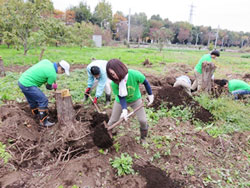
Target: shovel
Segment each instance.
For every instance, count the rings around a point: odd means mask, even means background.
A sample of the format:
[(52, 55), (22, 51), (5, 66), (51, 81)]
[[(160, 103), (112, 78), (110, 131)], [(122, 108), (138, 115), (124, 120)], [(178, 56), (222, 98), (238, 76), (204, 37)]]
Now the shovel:
[(95, 107), (98, 112), (99, 113), (106, 114), (106, 112), (101, 112), (100, 109), (96, 103), (94, 103), (94, 101), (90, 94), (87, 94), (90, 99), (94, 105)]
[[(101, 148), (106, 149), (112, 146), (113, 144), (112, 135), (110, 130), (117, 126), (122, 122), (123, 122), (124, 118), (122, 118), (111, 126), (108, 127), (106, 123), (107, 122), (105, 122), (99, 126), (96, 127), (93, 136), (93, 140), (95, 145)], [(142, 103), (130, 113), (128, 114), (128, 118), (133, 115), (145, 105)]]

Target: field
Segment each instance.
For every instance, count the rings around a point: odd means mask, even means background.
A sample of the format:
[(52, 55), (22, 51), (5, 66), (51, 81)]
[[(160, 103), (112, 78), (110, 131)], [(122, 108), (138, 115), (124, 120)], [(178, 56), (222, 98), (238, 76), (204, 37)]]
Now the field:
[[(250, 98), (235, 101), (225, 93), (217, 97), (204, 94), (193, 97), (186, 95), (181, 88), (172, 88), (176, 77), (183, 74), (188, 75), (193, 80), (193, 68), (203, 54), (208, 53), (208, 50), (197, 50), (165, 49), (161, 52), (155, 48), (114, 48), (108, 47), (102, 48), (48, 47), (43, 57), (55, 62), (63, 59), (69, 61), (72, 69), (70, 77), (63, 75), (58, 76), (58, 89), (69, 88), (72, 96), (76, 113), (76, 121), (74, 125), (62, 126), (57, 123), (54, 127), (48, 129), (39, 127), (37, 119), (32, 117), (28, 104), (17, 85), (17, 81), (23, 71), (38, 61), (40, 49), (31, 49), (26, 57), (22, 55), (22, 50), (7, 49), (6, 46), (0, 46), (0, 55), (3, 59), (7, 75), (0, 80), (0, 187), (49, 187), (53, 188), (100, 187), (133, 187), (162, 188), (185, 187), (189, 188), (198, 187), (250, 187), (249, 173), (250, 161)], [(144, 73), (152, 86), (155, 99), (153, 107), (146, 107), (147, 118), (150, 129), (147, 145), (140, 145), (139, 140), (139, 124), (136, 117), (131, 118), (128, 123), (123, 123), (114, 130), (113, 146), (107, 150), (98, 148), (93, 142), (93, 133), (94, 127), (103, 122), (103, 118), (96, 114), (95, 109), (90, 101), (82, 102), (84, 92), (87, 82), (86, 65), (91, 62), (92, 58), (108, 60), (112, 58), (119, 58), (131, 68), (137, 69)], [(235, 78), (244, 80), (249, 83), (250, 61), (249, 54), (240, 53), (235, 51), (224, 51), (215, 63), (217, 67), (215, 75), (216, 79), (230, 79)], [(41, 89), (50, 99), (49, 107), (51, 118), (57, 122), (55, 102), (52, 96), (53, 92), (47, 91), (43, 85)], [(105, 95), (98, 101), (102, 110), (107, 112), (107, 119), (111, 114), (112, 104), (108, 106), (104, 105)], [(152, 65), (141, 65), (147, 58)], [(145, 89), (141, 87), (144, 101), (146, 101)]]

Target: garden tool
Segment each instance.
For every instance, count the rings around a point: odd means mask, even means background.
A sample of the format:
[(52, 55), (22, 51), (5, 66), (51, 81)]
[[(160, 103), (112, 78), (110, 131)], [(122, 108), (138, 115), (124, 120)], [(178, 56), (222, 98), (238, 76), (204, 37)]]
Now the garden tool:
[(105, 113), (107, 112), (101, 112), (100, 109), (96, 103), (94, 103), (94, 101), (90, 94), (87, 94), (90, 99), (94, 105), (98, 112), (99, 113), (107, 114)]
[[(101, 148), (106, 149), (112, 146), (113, 144), (112, 136), (111, 133), (111, 129), (112, 129), (117, 126), (122, 122), (123, 122), (124, 118), (121, 118), (120, 120), (115, 123), (111, 126), (108, 127), (106, 123), (107, 122), (105, 122), (99, 126), (96, 127), (94, 131), (93, 138), (93, 142), (94, 140), (95, 145)], [(133, 115), (139, 110), (143, 107), (144, 104), (143, 103), (140, 105), (131, 112), (128, 114), (127, 118), (128, 118)]]

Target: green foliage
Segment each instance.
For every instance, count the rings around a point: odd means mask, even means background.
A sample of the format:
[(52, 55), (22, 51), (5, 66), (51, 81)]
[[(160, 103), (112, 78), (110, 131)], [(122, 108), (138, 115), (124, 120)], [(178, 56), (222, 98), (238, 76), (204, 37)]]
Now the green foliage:
[(250, 55), (248, 54), (246, 55), (242, 55), (241, 58), (250, 58)]
[(122, 153), (120, 158), (116, 156), (114, 160), (110, 159), (110, 162), (113, 168), (115, 168), (117, 171), (118, 176), (121, 176), (127, 174), (127, 175), (129, 174), (133, 174), (134, 172), (133, 168), (132, 167), (133, 161), (132, 157), (128, 154), (126, 153)]
[(184, 108), (182, 107), (184, 106), (173, 106), (167, 113), (170, 117), (177, 118), (181, 118), (183, 122), (184, 121), (187, 121), (191, 119), (192, 115), (191, 111), (188, 107)]
[(249, 125), (250, 119), (249, 113), (250, 109), (250, 105), (249, 104), (245, 104), (239, 101), (232, 100), (232, 98), (224, 96), (225, 97), (221, 96), (220, 98), (212, 98), (207, 95), (204, 94), (199, 97), (196, 97), (196, 99), (202, 106), (210, 111), (214, 116), (216, 120), (217, 121), (206, 129), (209, 134), (216, 137), (217, 136), (221, 134), (225, 134), (234, 132), (249, 131), (250, 129)]
[(209, 48), (209, 51), (212, 51), (214, 48), (214, 46), (212, 42), (209, 44), (208, 50)]
[(1, 159), (5, 162), (3, 163), (7, 163), (9, 159), (10, 157), (11, 159), (11, 155), (7, 152), (6, 153), (5, 147), (6, 149), (6, 145), (5, 145), (0, 142), (0, 159)]

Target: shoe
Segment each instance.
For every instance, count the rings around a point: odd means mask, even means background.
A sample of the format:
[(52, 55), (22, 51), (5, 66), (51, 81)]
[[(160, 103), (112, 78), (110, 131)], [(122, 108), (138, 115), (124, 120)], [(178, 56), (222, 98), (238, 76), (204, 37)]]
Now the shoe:
[(39, 116), (40, 122), (40, 126), (49, 127), (54, 125), (56, 123), (53, 123), (49, 121), (48, 120), (48, 109), (39, 109)]
[(49, 119), (47, 117), (44, 121), (42, 126), (49, 127), (54, 125), (56, 123), (53, 123), (47, 120)]

